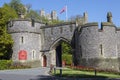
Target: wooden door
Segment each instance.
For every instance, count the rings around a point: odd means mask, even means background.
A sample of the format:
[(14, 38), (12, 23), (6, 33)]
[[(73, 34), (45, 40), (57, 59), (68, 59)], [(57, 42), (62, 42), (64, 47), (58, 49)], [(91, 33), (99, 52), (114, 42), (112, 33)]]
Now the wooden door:
[(43, 67), (46, 67), (47, 65), (47, 59), (45, 55), (43, 57)]

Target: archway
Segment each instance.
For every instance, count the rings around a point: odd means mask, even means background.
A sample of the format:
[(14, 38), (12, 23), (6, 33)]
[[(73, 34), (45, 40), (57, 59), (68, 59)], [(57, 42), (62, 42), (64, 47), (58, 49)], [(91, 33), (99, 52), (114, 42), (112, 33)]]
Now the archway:
[(62, 47), (60, 43), (56, 48), (56, 66), (58, 67), (62, 67)]
[(43, 57), (43, 67), (46, 67), (47, 65), (47, 58), (45, 54)]
[[(63, 62), (63, 55), (64, 54), (63, 49), (64, 51), (63, 47), (63, 43), (67, 44), (67, 45), (71, 46), (69, 41), (67, 39), (63, 38), (60, 38), (55, 41), (54, 42), (51, 47), (50, 50), (55, 50), (55, 54), (56, 60), (55, 64), (57, 67), (61, 67), (64, 66), (62, 62)], [(72, 53), (71, 55), (71, 60), (70, 58), (72, 64)], [(68, 57), (65, 59), (64, 60), (65, 61), (66, 61)], [(53, 56), (52, 54), (51, 58)], [(65, 58), (65, 57), (64, 56), (64, 58)]]

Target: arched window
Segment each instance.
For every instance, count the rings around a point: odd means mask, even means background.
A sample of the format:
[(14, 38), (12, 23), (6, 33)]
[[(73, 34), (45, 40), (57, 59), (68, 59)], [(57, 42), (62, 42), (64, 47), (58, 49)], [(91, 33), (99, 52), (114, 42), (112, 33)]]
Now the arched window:
[(104, 56), (103, 53), (103, 46), (104, 45), (100, 44), (100, 51), (102, 58)]
[(23, 36), (21, 38), (21, 43), (24, 43)]
[(21, 36), (20, 39), (20, 44), (24, 44), (25, 43), (25, 39), (24, 36)]
[(32, 54), (31, 57), (32, 55), (32, 60), (35, 60), (36, 58), (36, 51), (34, 50), (32, 50)]

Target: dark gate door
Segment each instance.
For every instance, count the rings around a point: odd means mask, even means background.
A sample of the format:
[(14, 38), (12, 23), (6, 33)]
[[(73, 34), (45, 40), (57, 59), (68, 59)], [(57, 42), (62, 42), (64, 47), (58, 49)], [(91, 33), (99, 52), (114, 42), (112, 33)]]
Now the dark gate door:
[(43, 67), (46, 67), (47, 65), (47, 59), (45, 55), (43, 57)]
[(56, 47), (56, 66), (58, 67), (62, 67), (62, 50), (61, 45), (60, 45)]

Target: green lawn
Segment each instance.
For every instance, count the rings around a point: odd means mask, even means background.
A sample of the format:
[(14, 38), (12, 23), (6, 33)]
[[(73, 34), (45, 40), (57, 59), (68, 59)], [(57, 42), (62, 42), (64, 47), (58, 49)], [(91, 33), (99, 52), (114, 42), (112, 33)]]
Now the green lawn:
[[(100, 72), (98, 74), (98, 71), (96, 76), (95, 77), (95, 72), (91, 71), (83, 71), (70, 69), (69, 68), (67, 69), (63, 69), (62, 72), (62, 76), (65, 77), (74, 77), (87, 78), (96, 78), (94, 77), (101, 78), (120, 78), (120, 75), (116, 74)], [(59, 76), (60, 72), (60, 70), (56, 70), (56, 74), (55, 75), (58, 76)], [(54, 75), (54, 71), (53, 74)]]

